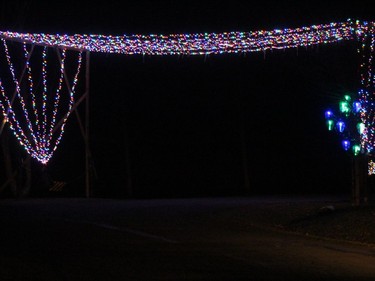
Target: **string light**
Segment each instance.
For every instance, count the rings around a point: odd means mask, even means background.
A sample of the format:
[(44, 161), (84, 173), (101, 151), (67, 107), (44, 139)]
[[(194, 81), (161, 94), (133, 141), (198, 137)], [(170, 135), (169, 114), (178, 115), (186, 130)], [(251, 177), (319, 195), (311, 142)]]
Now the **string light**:
[(373, 160), (369, 160), (368, 167), (368, 175), (374, 175), (375, 173), (375, 162)]
[(375, 24), (373, 23), (364, 22), (363, 27), (366, 32), (361, 37), (361, 45), (358, 50), (362, 57), (362, 61), (360, 65), (360, 88), (358, 92), (358, 96), (360, 105), (360, 110), (359, 110), (364, 129), (361, 139), (361, 146), (367, 154), (372, 154), (375, 146), (375, 130), (374, 126), (375, 116), (375, 103), (374, 90), (375, 83), (373, 71), (375, 40)]
[[(4, 117), (19, 142), (31, 156), (43, 164), (48, 163), (61, 140), (67, 119), (71, 112), (74, 101), (74, 94), (80, 71), (82, 62), (82, 52), (78, 53), (77, 69), (72, 84), (69, 96), (67, 111), (60, 127), (56, 129), (56, 119), (60, 103), (61, 94), (65, 71), (66, 49), (56, 50), (61, 53), (60, 70), (53, 103), (53, 109), (50, 113), (47, 106), (48, 99), (47, 94), (47, 83), (53, 79), (47, 79), (47, 58), (48, 48), (43, 46), (41, 74), (43, 87), (41, 94), (41, 104), (38, 104), (37, 93), (33, 81), (33, 71), (30, 62), (31, 55), (27, 48), (26, 42), (23, 45), (23, 49), (28, 80), (28, 94), (31, 98), (31, 110), (27, 106), (26, 99), (22, 96), (21, 91), (20, 83), (16, 78), (16, 71), (11, 59), (10, 53), (5, 39), (1, 38), (3, 43), (11, 78), (15, 86), (17, 97), (22, 110), (15, 109), (15, 104), (9, 97), (0, 78), (0, 90), (1, 94), (0, 105)], [(21, 125), (26, 123), (26, 127)]]
[(352, 40), (359, 36), (366, 33), (366, 27), (361, 22), (349, 20), (343, 22), (315, 25), (306, 27), (278, 29), (267, 31), (264, 30), (245, 32), (201, 33), (192, 34), (146, 35), (122, 35), (122, 36), (86, 34), (65, 35), (55, 34), (33, 33), (22, 33), (6, 31), (0, 31), (0, 37), (7, 39), (17, 40), (31, 44), (37, 44), (52, 47), (69, 48), (93, 52), (116, 53), (131, 55), (137, 54), (146, 55), (196, 55), (251, 52), (265, 51), (275, 49), (296, 48), (302, 46), (307, 46), (337, 42), (343, 40)]
[[(361, 72), (361, 87), (358, 92), (358, 103), (356, 107), (362, 122), (361, 129), (361, 148), (368, 152), (372, 151), (375, 144), (374, 77), (372, 68), (375, 43), (375, 22), (355, 21), (349, 19), (343, 22), (335, 22), (304, 27), (242, 32), (207, 33), (158, 35), (154, 34), (144, 35), (123, 35), (119, 36), (90, 34), (80, 34), (68, 35), (37, 33), (23, 33), (7, 31), (0, 31), (0, 37), (3, 42), (9, 68), (25, 120), (26, 127), (24, 130), (0, 79), (0, 90), (1, 94), (0, 107), (7, 122), (17, 138), (29, 154), (44, 164), (48, 162), (60, 142), (67, 119), (71, 112), (74, 102), (74, 93), (81, 67), (83, 51), (124, 54), (129, 55), (199, 55), (245, 53), (294, 48), (333, 43), (341, 41), (356, 40), (362, 43), (358, 50), (362, 55), (363, 61), (360, 66)], [(29, 112), (23, 99), (7, 47), (6, 40), (16, 41), (23, 44), (29, 83), (29, 92), (32, 102), (32, 108), (33, 124), (29, 116)], [(60, 101), (64, 75), (66, 50), (79, 50), (76, 74), (71, 87), (68, 109), (57, 137), (53, 138)], [(48, 121), (47, 102), (47, 50), (50, 46), (61, 50), (60, 73), (54, 99), (52, 115)], [(26, 45), (43, 46), (42, 61), (42, 79), (43, 83), (42, 98), (42, 107), (38, 108), (32, 76), (32, 71), (28, 59), (30, 55)], [(329, 128), (333, 129), (333, 124), (328, 124)], [(349, 147), (350, 143), (345, 143), (345, 147)]]

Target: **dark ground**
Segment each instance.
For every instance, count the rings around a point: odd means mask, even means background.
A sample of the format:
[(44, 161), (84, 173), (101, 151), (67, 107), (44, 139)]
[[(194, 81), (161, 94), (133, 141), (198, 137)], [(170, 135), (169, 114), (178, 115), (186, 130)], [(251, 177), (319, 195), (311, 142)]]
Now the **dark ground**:
[(315, 236), (330, 239), (343, 240), (375, 246), (375, 206), (373, 202), (366, 205), (358, 206), (351, 205), (350, 200), (344, 198), (341, 200), (330, 201), (324, 202), (320, 201), (284, 202), (275, 203), (255, 208), (251, 207), (246, 207), (242, 208), (240, 213), (234, 216), (243, 223), (240, 217), (251, 218), (251, 221), (257, 223), (288, 231), (296, 232), (308, 236)]
[(49, 280), (133, 280), (236, 280), (338, 280), (343, 281), (374, 280), (375, 244), (374, 205), (354, 209), (346, 197), (304, 197), (211, 198), (130, 200), (68, 198), (8, 199), (0, 201), (0, 221), (2, 228), (0, 235), (0, 280)]

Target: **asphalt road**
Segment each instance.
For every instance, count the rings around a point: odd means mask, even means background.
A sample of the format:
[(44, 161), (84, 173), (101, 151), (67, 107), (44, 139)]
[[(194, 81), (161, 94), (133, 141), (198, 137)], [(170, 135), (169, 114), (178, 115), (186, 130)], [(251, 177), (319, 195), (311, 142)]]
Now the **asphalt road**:
[(224, 281), (257, 280), (375, 280), (375, 249), (367, 246), (337, 241), (328, 241), (285, 232), (250, 223), (245, 227), (225, 214), (250, 204), (257, 206), (272, 204), (273, 199), (219, 198), (203, 199), (141, 200), (81, 199), (50, 199), (0, 200), (0, 280), (44, 280), (48, 281), (61, 280), (191, 280)]

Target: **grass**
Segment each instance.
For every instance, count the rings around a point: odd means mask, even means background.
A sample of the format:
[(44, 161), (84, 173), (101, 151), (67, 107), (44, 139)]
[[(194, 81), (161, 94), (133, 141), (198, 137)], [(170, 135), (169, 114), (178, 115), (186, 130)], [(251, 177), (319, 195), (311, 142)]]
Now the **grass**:
[(286, 229), (308, 235), (313, 235), (336, 239), (345, 240), (375, 245), (375, 205), (359, 206), (343, 205), (337, 204), (337, 206), (331, 205), (334, 209), (328, 208), (319, 209), (300, 217), (297, 217), (287, 222), (284, 226)]
[(272, 202), (261, 206), (241, 206), (221, 215), (227, 216), (226, 222), (233, 223), (244, 226), (249, 225), (259, 225), (297, 233), (325, 238), (343, 240), (370, 245), (375, 247), (375, 202), (371, 202), (366, 205), (358, 206), (354, 206), (348, 201), (343, 200), (335, 201), (328, 201), (316, 200), (306, 201), (295, 200), (289, 201)]

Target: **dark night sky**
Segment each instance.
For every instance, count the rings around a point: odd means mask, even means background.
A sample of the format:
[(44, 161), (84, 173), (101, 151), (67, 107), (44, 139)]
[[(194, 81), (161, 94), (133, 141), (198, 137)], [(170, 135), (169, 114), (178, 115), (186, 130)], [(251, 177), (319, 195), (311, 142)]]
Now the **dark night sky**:
[[(125, 148), (128, 143), (131, 176), (134, 195), (140, 197), (201, 196), (244, 195), (243, 150), (241, 144), (241, 132), (244, 132), (251, 190), (252, 194), (314, 193), (343, 191), (350, 192), (350, 160), (337, 143), (339, 138), (326, 132), (323, 115), (324, 110), (334, 104), (347, 91), (355, 92), (358, 85), (358, 60), (355, 41), (302, 49), (238, 55), (182, 57), (148, 57), (99, 54), (91, 54), (91, 145), (98, 178), (95, 184), (95, 191), (98, 196), (125, 196), (128, 173)], [(243, 31), (292, 27), (346, 20), (348, 18), (373, 20), (370, 9), (362, 3), (336, 5), (326, 1), (322, 6), (315, 1), (294, 3), (285, 1), (269, 2), (245, 5), (235, 1), (220, 3), (215, 2), (167, 1), (156, 3), (152, 1), (114, 2), (108, 1), (98, 4), (61, 2), (61, 6), (56, 8), (33, 1), (16, 1), (12, 4), (2, 2), (8, 13), (3, 12), (1, 28), (23, 32), (121, 34), (144, 33), (179, 33)], [(72, 117), (68, 123), (65, 136), (49, 166), (49, 171), (59, 179), (71, 182), (78, 191), (84, 170), (83, 159), (83, 145), (76, 119)], [(11, 15), (18, 14), (17, 19)]]

